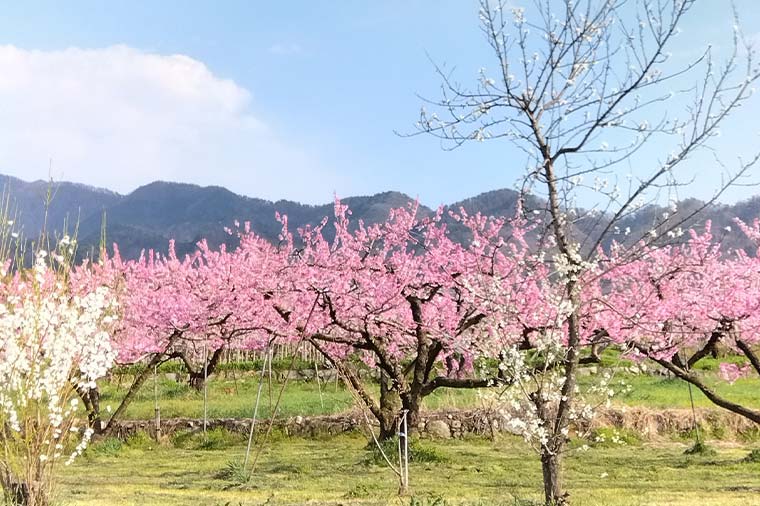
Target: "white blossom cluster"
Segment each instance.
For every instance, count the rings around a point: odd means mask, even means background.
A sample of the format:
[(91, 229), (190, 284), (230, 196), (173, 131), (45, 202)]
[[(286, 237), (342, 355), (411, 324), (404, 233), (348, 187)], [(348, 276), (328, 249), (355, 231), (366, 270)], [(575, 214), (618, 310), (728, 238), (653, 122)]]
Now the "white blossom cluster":
[(572, 243), (568, 245), (568, 249), (566, 253), (556, 253), (553, 257), (557, 273), (566, 279), (573, 281), (577, 281), (579, 277), (583, 272), (592, 271), (597, 267), (594, 262), (584, 260), (580, 252), (580, 244), (576, 243)]
[[(531, 370), (524, 360), (524, 354), (517, 350), (504, 350), (502, 366), (516, 381), (512, 388), (506, 390), (501, 394), (499, 414), (505, 419), (507, 429), (520, 436), (537, 451), (551, 447), (551, 439), (557, 436), (546, 424), (551, 417), (546, 415), (555, 410), (561, 398), (561, 391), (564, 380), (561, 375), (548, 370)], [(537, 406), (539, 401), (547, 411), (542, 417)], [(562, 427), (561, 432), (562, 437), (567, 437), (569, 433), (569, 427)]]
[[(36, 457), (41, 462), (52, 462), (63, 455), (66, 433), (79, 431), (75, 426), (78, 404), (76, 389), (89, 390), (112, 366), (115, 356), (108, 330), (114, 324), (116, 309), (112, 294), (104, 286), (82, 295), (70, 294), (59, 275), (47, 265), (45, 252), (40, 252), (30, 273), (21, 273), (4, 283), (0, 300), (0, 423), (11, 431), (3, 441), (6, 458), (13, 453), (20, 455), (39, 453)], [(83, 451), (92, 432), (84, 431), (83, 438), (70, 460)], [(23, 446), (35, 445), (32, 452)], [(12, 463), (3, 461), (6, 467)]]
[[(560, 402), (568, 400), (562, 395), (564, 378), (560, 370), (550, 365), (564, 359), (558, 350), (548, 345), (542, 349), (543, 359), (540, 363), (530, 363), (526, 359), (526, 354), (514, 346), (504, 349), (501, 354), (500, 370), (513, 381), (510, 387), (497, 394), (497, 398), (492, 403), (505, 421), (507, 428), (515, 434), (519, 435), (538, 452), (557, 446), (551, 443), (557, 438), (567, 440), (570, 436), (571, 428), (576, 437), (586, 438), (591, 436), (592, 423), (598, 408), (602, 406), (609, 408), (611, 400), (619, 391), (629, 392), (631, 387), (623, 381), (616, 383), (614, 388), (614, 376), (608, 371), (596, 376), (594, 381), (582, 391), (577, 384), (573, 389), (575, 400), (570, 407), (566, 423), (555, 433), (547, 423), (552, 420)], [(618, 444), (625, 444), (623, 440), (613, 435), (611, 442)], [(583, 451), (588, 450), (588, 445), (584, 445), (579, 448)], [(543, 417), (539, 411), (539, 404), (544, 412)]]

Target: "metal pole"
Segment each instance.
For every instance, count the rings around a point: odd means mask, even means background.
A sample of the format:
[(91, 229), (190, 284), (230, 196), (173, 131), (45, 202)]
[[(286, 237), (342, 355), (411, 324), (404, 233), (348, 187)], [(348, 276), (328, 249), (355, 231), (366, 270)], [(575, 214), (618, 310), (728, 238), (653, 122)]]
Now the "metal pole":
[(693, 396), (691, 383), (687, 383), (689, 391), (690, 401), (693, 418), (693, 426), (695, 431), (697, 444), (700, 444), (701, 441), (699, 429), (697, 422), (696, 416)]
[(207, 373), (207, 344), (204, 343), (204, 411), (203, 430), (204, 438), (206, 437), (207, 431), (207, 418), (208, 396)]
[(261, 371), (253, 416), (250, 428), (246, 452), (244, 460), (244, 471), (247, 467), (250, 454), (257, 416), (262, 390), (264, 377), (266, 372), (267, 360), (269, 357), (269, 351), (264, 356), (264, 360)]
[(405, 488), (409, 489), (408, 488), (409, 484), (409, 457), (408, 428), (407, 411), (405, 410), (403, 414), (404, 438), (404, 476)]
[(398, 420), (398, 447), (399, 469), (401, 474), (400, 478), (401, 484), (401, 492), (404, 493), (406, 488), (405, 483), (404, 458), (403, 460), (402, 439), (403, 435), (402, 428), (402, 420), (400, 417)]
[(153, 376), (154, 382), (154, 405), (155, 427), (155, 431), (156, 441), (159, 442), (161, 437), (161, 422), (160, 409), (158, 401), (157, 369), (157, 365), (154, 365), (154, 372)]
[(399, 466), (401, 486), (401, 493), (405, 495), (408, 491), (409, 479), (408, 466), (409, 462), (408, 451), (408, 436), (407, 411), (403, 409), (401, 416), (398, 420), (398, 437)]
[(272, 380), (273, 376), (272, 365), (274, 350), (272, 347), (268, 347), (266, 353), (264, 364), (266, 368), (268, 358), (268, 395), (269, 409), (271, 413), (272, 407)]
[(323, 395), (321, 387), (321, 383), (319, 373), (320, 375), (319, 371), (316, 359), (315, 358), (314, 363), (315, 375), (319, 393), (321, 407), (324, 413), (324, 404)]

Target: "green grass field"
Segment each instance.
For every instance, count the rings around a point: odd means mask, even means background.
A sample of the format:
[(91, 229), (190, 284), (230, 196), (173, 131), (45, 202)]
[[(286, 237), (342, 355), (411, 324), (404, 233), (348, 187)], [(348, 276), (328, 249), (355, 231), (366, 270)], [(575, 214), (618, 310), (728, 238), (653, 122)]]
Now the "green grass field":
[[(336, 413), (351, 409), (355, 405), (351, 395), (341, 384), (298, 380), (291, 380), (286, 384), (279, 411), (279, 416), (312, 415)], [(642, 374), (616, 373), (615, 381), (624, 381), (633, 388), (629, 392), (620, 394), (614, 398), (614, 404), (655, 408), (688, 408), (690, 404), (688, 385), (683, 381), (660, 376)], [(211, 418), (234, 417), (251, 417), (257, 390), (258, 380), (255, 375), (238, 373), (235, 379), (228, 375), (216, 375), (209, 380), (208, 414)], [(159, 373), (158, 396), (162, 418), (183, 417), (199, 418), (203, 416), (203, 395), (184, 384), (167, 378)], [(719, 392), (740, 403), (760, 409), (760, 382), (756, 379), (742, 379), (731, 385), (716, 379), (713, 372), (703, 372)], [(424, 407), (428, 409), (451, 408), (470, 408), (482, 405), (481, 398), (476, 391), (441, 389), (425, 399)], [(128, 409), (124, 418), (133, 419), (151, 419), (154, 414), (154, 392), (152, 379), (145, 383), (136, 399)], [(101, 405), (116, 408), (123, 393), (126, 380), (120, 386), (115, 383), (103, 384)], [(260, 414), (268, 418), (282, 384), (276, 381), (271, 387), (264, 385)], [(715, 407), (697, 388), (692, 388), (695, 405), (699, 407)], [(581, 376), (578, 382), (587, 384), (596, 381), (595, 376)]]
[[(421, 458), (411, 465), (411, 496), (398, 497), (398, 483), (391, 471), (367, 449), (367, 436), (356, 433), (310, 440), (275, 434), (263, 448), (256, 473), (248, 480), (239, 472), (246, 444), (243, 436), (212, 430), (207, 436), (197, 433), (178, 434), (158, 444), (142, 433), (125, 442), (109, 439), (97, 442), (73, 465), (62, 469), (58, 490), (58, 503), (68, 506), (121, 505), (170, 506), (192, 504), (200, 506), (296, 505), (363, 505), (386, 504), (405, 506), (485, 505), (533, 506), (542, 504), (540, 463), (536, 455), (521, 439), (504, 435), (494, 441), (478, 438), (418, 442)], [(752, 463), (744, 460), (758, 441), (711, 441), (715, 455), (688, 456), (683, 453), (691, 441), (659, 437), (645, 444), (633, 433), (627, 445), (599, 444), (584, 452), (579, 449), (584, 441), (574, 441), (565, 462), (566, 482), (574, 506), (760, 506), (760, 450)], [(278, 415), (287, 416), (338, 413), (355, 408), (351, 394), (339, 383), (293, 380), (286, 384)], [(614, 397), (618, 406), (640, 406), (654, 409), (690, 407), (689, 388), (684, 382), (655, 375), (643, 375), (620, 371), (614, 379), (629, 384), (632, 390)], [(250, 417), (259, 383), (255, 373), (238, 371), (215, 375), (208, 384), (209, 417)], [(161, 373), (156, 380), (162, 417), (203, 417), (203, 395)], [(475, 390), (441, 390), (425, 399), (425, 409), (479, 407), (485, 401)], [(709, 367), (703, 372), (720, 392), (750, 406), (760, 407), (760, 381), (746, 379), (732, 385), (719, 381)], [(151, 419), (154, 413), (154, 385), (151, 377), (128, 410), (125, 419)], [(102, 385), (102, 406), (116, 407), (129, 377)], [(269, 417), (282, 383), (264, 384), (259, 416)], [(717, 409), (696, 389), (692, 390), (696, 406)], [(596, 382), (594, 375), (583, 375), (578, 379), (583, 385)]]
[[(411, 497), (398, 497), (398, 483), (390, 470), (370, 459), (365, 436), (356, 433), (325, 439), (274, 438), (263, 452), (255, 475), (246, 483), (224, 476), (223, 470), (242, 459), (245, 444), (241, 437), (215, 433), (204, 442), (202, 434), (159, 446), (142, 436), (125, 443), (108, 440), (93, 445), (79, 461), (65, 469), (58, 486), (62, 504), (73, 506), (115, 505), (174, 506), (191, 504), (202, 506), (283, 504), (346, 505), (390, 504), (415, 506), (455, 504), (528, 506), (540, 503), (541, 484), (539, 460), (519, 438), (505, 437), (492, 441), (476, 438), (441, 442), (423, 441), (428, 461), (413, 463), (410, 471)], [(685, 444), (671, 443), (658, 445), (601, 447), (570, 453), (566, 461), (566, 482), (575, 506), (645, 506), (652, 505), (745, 506), (760, 505), (760, 463), (742, 462), (750, 447), (727, 445), (718, 447), (717, 455), (701, 457), (684, 456)]]

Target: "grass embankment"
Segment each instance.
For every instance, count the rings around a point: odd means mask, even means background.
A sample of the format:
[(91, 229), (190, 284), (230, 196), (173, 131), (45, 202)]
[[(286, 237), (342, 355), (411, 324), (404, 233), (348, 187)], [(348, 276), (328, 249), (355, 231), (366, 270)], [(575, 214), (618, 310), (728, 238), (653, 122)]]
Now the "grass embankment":
[[(245, 444), (241, 436), (213, 432), (205, 441), (201, 435), (175, 437), (173, 442), (159, 446), (141, 435), (126, 443), (108, 439), (93, 445), (79, 461), (64, 470), (59, 491), (67, 506), (113, 505), (176, 506), (191, 504), (202, 506), (281, 504), (348, 505), (371, 505), (378, 504), (442, 506), (446, 504), (499, 505), (537, 505), (541, 491), (540, 464), (534, 453), (518, 438), (448, 440), (444, 442), (424, 441), (424, 462), (413, 463), (410, 470), (412, 497), (398, 498), (395, 476), (366, 451), (366, 440), (360, 433), (324, 439), (275, 438), (263, 451), (256, 474), (246, 483), (233, 473), (224, 473), (242, 460)], [(607, 444), (571, 453), (566, 460), (566, 481), (574, 504), (585, 506), (642, 506), (647, 505), (698, 506), (760, 506), (760, 463), (743, 461), (750, 447), (721, 446), (714, 456), (685, 456), (685, 444), (671, 443), (659, 446)]]

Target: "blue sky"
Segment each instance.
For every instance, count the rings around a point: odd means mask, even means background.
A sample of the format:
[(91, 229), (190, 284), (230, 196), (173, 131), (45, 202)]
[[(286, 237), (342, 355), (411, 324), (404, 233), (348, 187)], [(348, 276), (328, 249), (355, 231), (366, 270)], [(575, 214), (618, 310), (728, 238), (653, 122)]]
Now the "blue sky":
[[(488, 190), (511, 186), (523, 171), (524, 157), (508, 145), (497, 142), (471, 145), (453, 152), (441, 150), (437, 141), (429, 137), (399, 138), (393, 130), (411, 131), (421, 103), (415, 93), (435, 97), (438, 83), (428, 56), (437, 62), (455, 65), (462, 82), (474, 82), (479, 68), (491, 62), (477, 23), (477, 3), (469, 0), (429, 1), (338, 2), (169, 1), (153, 2), (17, 2), (5, 5), (0, 20), (0, 43), (6, 46), (0, 58), (0, 73), (27, 76), (5, 86), (0, 76), (0, 172), (28, 179), (52, 177), (109, 187), (124, 193), (155, 179), (224, 185), (239, 193), (271, 199), (284, 198), (314, 203), (329, 201), (334, 193), (351, 196), (398, 189), (430, 205), (453, 202)], [(719, 45), (730, 37), (732, 24), (727, 0), (705, 0), (692, 10), (679, 43), (684, 51), (711, 42)], [(730, 155), (760, 144), (756, 131), (760, 105), (755, 99), (724, 133), (719, 148)], [(737, 0), (746, 32), (760, 25), (760, 7), (755, 0)], [(692, 191), (704, 197), (713, 185), (714, 172), (704, 171)], [(757, 189), (733, 191), (726, 199), (745, 198)]]

